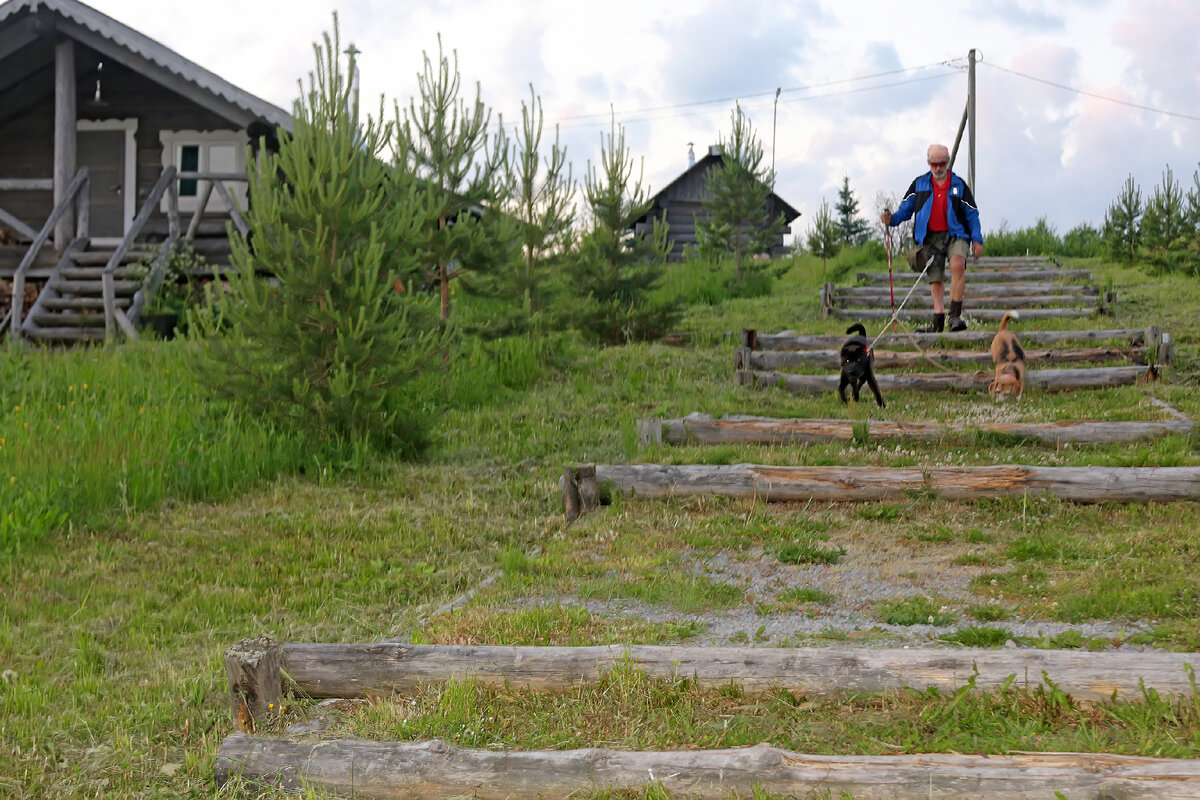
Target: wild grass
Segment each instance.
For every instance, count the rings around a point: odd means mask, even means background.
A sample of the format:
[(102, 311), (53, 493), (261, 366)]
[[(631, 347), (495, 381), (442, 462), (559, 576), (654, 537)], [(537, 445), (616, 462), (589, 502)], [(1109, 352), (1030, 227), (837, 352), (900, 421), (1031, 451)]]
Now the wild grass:
[[(816, 287), (877, 263), (850, 252), (820, 274), (820, 263), (800, 258), (769, 295), (693, 306), (682, 324), (689, 345), (642, 344), (594, 351), (570, 337), (472, 343), (431, 391), (432, 447), (414, 463), (327, 442), (297, 441), (281, 428), (208, 403), (188, 368), (187, 342), (49, 353), (4, 351), (0, 364), (0, 585), (0, 795), (16, 797), (210, 797), (215, 750), (230, 726), (222, 649), (247, 635), (269, 634), (282, 641), (420, 641), (476, 643), (693, 643), (709, 635), (702, 620), (738, 613), (817, 618), (853, 602), (857, 585), (889, 571), (957, 578), (965, 596), (950, 601), (929, 588), (909, 591), (968, 625), (1095, 621), (1129, 629), (1099, 641), (1065, 635), (1016, 639), (1021, 646), (1104, 646), (1128, 642), (1187, 650), (1200, 648), (1200, 507), (1196, 504), (1071, 506), (1041, 497), (963, 504), (927, 497), (880, 503), (775, 504), (718, 498), (623, 498), (565, 526), (556, 482), (565, 462), (703, 462), (705, 447), (637, 449), (635, 420), (703, 412), (862, 419), (884, 417), (871, 407), (733, 385), (730, 352), (741, 328), (839, 333), (844, 323), (818, 318)], [(555, 723), (537, 715), (563, 698), (497, 700), (460, 688), (488, 724), (448, 707), (476, 740), (526, 748), (542, 743), (599, 742), (620, 747), (768, 741), (813, 752), (1072, 750), (1196, 756), (1195, 711), (1184, 702), (1081, 706), (1048, 686), (953, 698), (911, 694), (790, 701), (708, 696), (690, 686), (647, 686), (627, 676)], [(1103, 325), (1136, 327), (1158, 320), (1176, 335), (1178, 365), (1163, 384), (1092, 392), (1030, 393), (998, 412), (982, 394), (890, 395), (886, 418), (911, 420), (1012, 418), (1029, 421), (1169, 418), (1146, 398), (1152, 393), (1193, 417), (1200, 415), (1197, 307), (1200, 285), (1173, 275), (1149, 281), (1138, 270), (1088, 262), (1116, 280), (1117, 314)], [(728, 462), (831, 464), (1200, 464), (1195, 439), (1170, 437), (1138, 445), (1056, 448), (1017, 442), (856, 442), (728, 448), (713, 457)], [(874, 643), (886, 634), (837, 628), (755, 641), (756, 620), (743, 626), (748, 645)], [(398, 730), (382, 703), (339, 722), (335, 732), (394, 737)], [(772, 554), (793, 543), (846, 552), (837, 563), (779, 564)], [(432, 613), (499, 571), (504, 575), (459, 612)], [(459, 735), (424, 711), (412, 736)], [(766, 565), (779, 574), (769, 590), (752, 585), (747, 576)], [(244, 785), (222, 791), (227, 798), (280, 796)], [(434, 686), (417, 703), (435, 709)]]

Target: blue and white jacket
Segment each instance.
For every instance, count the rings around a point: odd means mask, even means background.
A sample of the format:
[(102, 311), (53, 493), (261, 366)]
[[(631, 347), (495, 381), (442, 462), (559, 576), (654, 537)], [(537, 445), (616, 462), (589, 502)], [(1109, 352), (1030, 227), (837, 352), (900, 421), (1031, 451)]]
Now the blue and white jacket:
[[(982, 243), (983, 239), (978, 213), (972, 193), (966, 182), (951, 172), (947, 201), (947, 225), (950, 236)], [(927, 235), (933, 200), (933, 187), (932, 174), (928, 172), (913, 180), (898, 208), (892, 215), (890, 226), (897, 226), (916, 214), (915, 220), (914, 239), (919, 246)]]

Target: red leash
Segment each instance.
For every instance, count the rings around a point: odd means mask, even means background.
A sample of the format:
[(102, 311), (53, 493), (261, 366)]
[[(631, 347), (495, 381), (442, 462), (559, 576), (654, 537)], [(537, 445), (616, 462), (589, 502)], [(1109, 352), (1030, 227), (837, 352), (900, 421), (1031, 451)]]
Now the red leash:
[(892, 253), (892, 239), (890, 230), (885, 225), (885, 239), (887, 252), (887, 256), (889, 280), (889, 290), (891, 298), (892, 318), (893, 332), (896, 333), (896, 308), (894, 296), (892, 265), (893, 258)]

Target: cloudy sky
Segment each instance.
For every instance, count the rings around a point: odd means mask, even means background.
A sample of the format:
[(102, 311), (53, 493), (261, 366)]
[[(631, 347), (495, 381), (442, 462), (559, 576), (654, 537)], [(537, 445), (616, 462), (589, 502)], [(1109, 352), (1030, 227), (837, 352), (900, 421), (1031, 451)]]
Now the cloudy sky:
[[(292, 0), (290, 4), (211, 0), (202, 5), (141, 0), (91, 0), (90, 4), (263, 98), (290, 109), (298, 82), (313, 67), (312, 43), (331, 27), (331, 12), (338, 11), (343, 42), (359, 47), (364, 106), (381, 95), (405, 105), (414, 93), (424, 51), (436, 52), (439, 32), (447, 50), (456, 50), (465, 86), (480, 82), (483, 100), (512, 125), (532, 84), (542, 100), (548, 126), (557, 123), (578, 177), (598, 155), (612, 109), (655, 192), (685, 169), (689, 141), (700, 155), (726, 131), (735, 100), (741, 101), (778, 172), (777, 193), (806, 215), (797, 223), (801, 230), (824, 198), (832, 202), (845, 174), (866, 212), (874, 210), (878, 192), (901, 193), (924, 166), (925, 145), (936, 140), (952, 146), (967, 95), (967, 54), (978, 50), (976, 191), (985, 230), (1029, 225), (1043, 215), (1062, 233), (1084, 220), (1096, 224), (1130, 172), (1148, 193), (1168, 164), (1188, 187), (1200, 159), (1200, 7), (1198, 0), (972, 0), (954, 3), (798, 0), (780, 2), (621, 0), (342, 0)], [(965, 142), (956, 170), (968, 174)]]

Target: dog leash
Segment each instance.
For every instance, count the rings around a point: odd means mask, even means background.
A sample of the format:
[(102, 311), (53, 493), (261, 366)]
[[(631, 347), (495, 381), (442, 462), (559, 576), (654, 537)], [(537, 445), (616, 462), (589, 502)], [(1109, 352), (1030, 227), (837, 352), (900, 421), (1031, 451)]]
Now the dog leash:
[(920, 282), (924, 277), (933, 261), (932, 255), (927, 261), (921, 273), (919, 274), (898, 308), (894, 306), (894, 299), (893, 302), (893, 309), (891, 319), (886, 322), (883, 328), (870, 344), (870, 349), (874, 349), (877, 342), (886, 333), (888, 324), (893, 324), (897, 321), (899, 313), (903, 308)]

